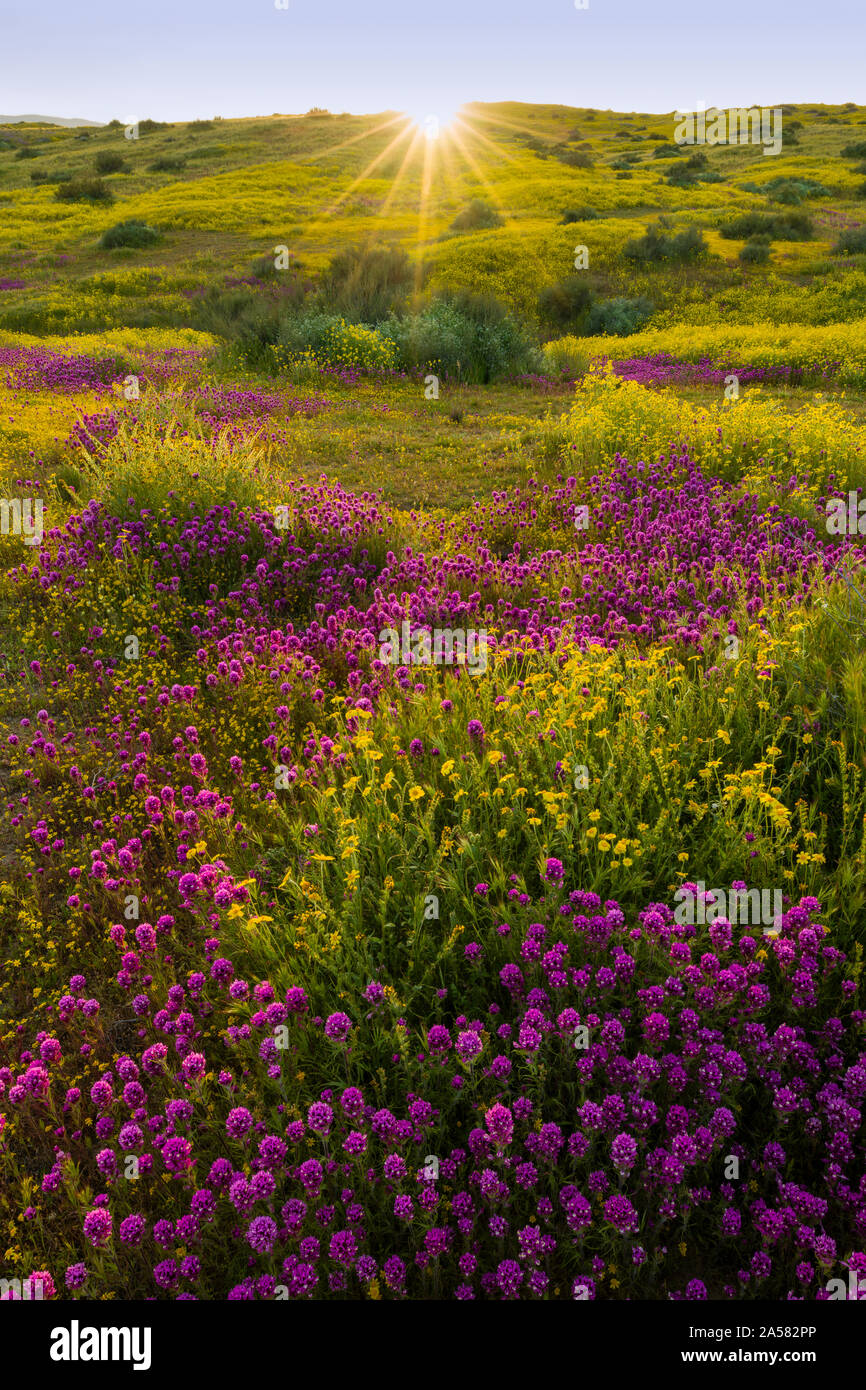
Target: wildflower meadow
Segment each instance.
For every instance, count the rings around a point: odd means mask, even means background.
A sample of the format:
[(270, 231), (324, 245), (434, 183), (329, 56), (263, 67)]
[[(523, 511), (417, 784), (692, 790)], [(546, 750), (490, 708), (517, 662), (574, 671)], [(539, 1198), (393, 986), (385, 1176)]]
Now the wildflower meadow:
[(2, 118), (0, 138), (0, 1302), (50, 1302), (56, 1323), (81, 1303), (570, 1302), (625, 1306), (712, 1303), (738, 1323), (814, 1327), (817, 1303), (866, 1300), (866, 566), (866, 105), (772, 104), (711, 140), (712, 119), (511, 102), (466, 105), (451, 123), (403, 113), (171, 119), (161, 120)]

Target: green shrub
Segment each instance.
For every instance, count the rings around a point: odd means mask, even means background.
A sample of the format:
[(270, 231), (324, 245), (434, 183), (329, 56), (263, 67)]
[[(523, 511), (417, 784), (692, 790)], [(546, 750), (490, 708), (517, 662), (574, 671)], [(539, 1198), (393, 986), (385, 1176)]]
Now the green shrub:
[(769, 259), (770, 247), (766, 240), (750, 240), (741, 249), (738, 256), (739, 260), (745, 263), (764, 263)]
[(652, 315), (654, 308), (653, 304), (644, 297), (629, 299), (620, 297), (605, 301), (595, 302), (590, 311), (587, 324), (587, 334), (592, 335), (599, 334), (617, 336), (627, 336), (640, 330)]
[(706, 251), (706, 245), (701, 232), (696, 227), (689, 227), (675, 235), (669, 235), (659, 226), (648, 229), (643, 237), (629, 240), (624, 247), (623, 254), (626, 259), (638, 264), (651, 265), (666, 262), (685, 262), (694, 261)]
[(71, 181), (74, 176), (70, 170), (52, 171), (37, 170), (31, 170), (30, 177), (35, 184), (59, 184)]
[(196, 303), (190, 324), (197, 330), (211, 333), (225, 340), (230, 346), (230, 351), (237, 354), (245, 365), (254, 369), (273, 372), (275, 364), (271, 348), (279, 342), (282, 323), (279, 305), (269, 300), (265, 300), (248, 289), (240, 288), (227, 291), (211, 285)]
[(841, 157), (851, 159), (861, 159), (866, 158), (866, 141), (860, 141), (845, 146), (841, 151)]
[(137, 219), (131, 219), (115, 225), (107, 230), (100, 239), (99, 245), (101, 249), (108, 250), (123, 247), (131, 247), (135, 248), (149, 246), (159, 241), (162, 237), (157, 230)]
[(584, 206), (576, 209), (569, 209), (564, 213), (559, 225), (567, 225), (576, 222), (591, 220), (599, 220), (602, 215), (590, 206)]
[(666, 143), (656, 147), (653, 151), (652, 157), (655, 159), (665, 159), (682, 156), (683, 151), (683, 147), (675, 144)]
[(584, 326), (594, 299), (592, 288), (584, 275), (573, 274), (553, 284), (544, 287), (539, 294), (537, 304), (539, 317), (542, 322), (561, 331), (580, 329)]
[(145, 119), (138, 123), (139, 134), (144, 134), (151, 133), (158, 130), (163, 130), (169, 128), (170, 123), (159, 122), (149, 119)]
[(748, 240), (761, 235), (773, 240), (791, 240), (804, 241), (812, 238), (814, 230), (813, 221), (806, 212), (765, 213), (751, 212), (742, 215), (723, 225), (719, 229), (722, 236), (727, 239), (738, 240)]
[(213, 122), (209, 120), (196, 120), (191, 122), (188, 122), (186, 127), (188, 131), (195, 131), (212, 130), (214, 126)]
[(101, 151), (95, 155), (95, 167), (98, 174), (105, 175), (125, 171), (127, 167), (123, 158), (119, 153), (108, 151)]
[(456, 233), (470, 232), (476, 230), (495, 228), (503, 225), (503, 219), (495, 209), (481, 199), (475, 199), (456, 216), (450, 225), (450, 231)]
[(409, 372), (433, 370), (439, 374), (477, 383), (487, 383), (509, 375), (541, 369), (541, 354), (526, 325), (519, 322), (493, 296), (476, 296), (463, 291), (439, 296), (418, 314), (391, 317), (379, 327), (379, 332), (395, 343), (398, 365)]
[(400, 306), (414, 283), (413, 263), (402, 248), (381, 246), (369, 248), (349, 247), (333, 258), (321, 281), (320, 296), (321, 307), (352, 322), (375, 324)]
[(664, 182), (671, 186), (683, 188), (693, 187), (698, 184), (699, 180), (697, 173), (688, 169), (685, 165), (678, 165), (673, 167), (667, 175)]
[(98, 177), (93, 179), (76, 179), (60, 184), (56, 190), (55, 199), (66, 202), (87, 201), (107, 204), (114, 201), (111, 191)]
[(186, 161), (183, 157), (173, 156), (166, 156), (155, 161), (148, 166), (148, 170), (152, 172), (176, 172), (182, 170), (185, 166)]
[(753, 191), (761, 191), (766, 193), (770, 200), (790, 206), (798, 206), (808, 198), (831, 196), (829, 190), (818, 182), (807, 179), (779, 178), (773, 180), (762, 188), (754, 187)]
[(559, 161), (570, 167), (585, 169), (590, 169), (594, 167), (594, 162), (591, 156), (585, 151), (571, 149), (566, 146), (556, 146), (552, 152)]
[(27, 146), (23, 146), (17, 150), (14, 156), (15, 160), (23, 160), (35, 158), (38, 156), (38, 151)]
[(866, 226), (850, 227), (842, 231), (834, 248), (837, 253), (848, 254), (866, 253)]

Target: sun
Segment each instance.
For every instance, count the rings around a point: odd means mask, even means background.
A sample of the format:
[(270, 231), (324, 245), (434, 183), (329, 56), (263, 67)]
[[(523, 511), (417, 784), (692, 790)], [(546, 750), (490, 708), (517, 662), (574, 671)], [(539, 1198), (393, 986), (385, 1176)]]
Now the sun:
[(432, 103), (425, 108), (417, 107), (405, 113), (424, 136), (430, 141), (437, 140), (440, 136), (454, 121), (457, 113), (455, 109)]

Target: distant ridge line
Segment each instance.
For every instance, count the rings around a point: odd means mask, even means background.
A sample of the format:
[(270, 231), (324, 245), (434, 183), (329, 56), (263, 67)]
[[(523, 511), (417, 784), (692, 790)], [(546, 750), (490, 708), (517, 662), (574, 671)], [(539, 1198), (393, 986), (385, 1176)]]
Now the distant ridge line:
[(65, 118), (34, 114), (25, 114), (23, 115), (0, 115), (0, 125), (25, 124), (32, 124), (53, 125), (65, 127), (76, 127), (80, 126), (95, 127), (102, 127), (107, 123), (78, 118)]

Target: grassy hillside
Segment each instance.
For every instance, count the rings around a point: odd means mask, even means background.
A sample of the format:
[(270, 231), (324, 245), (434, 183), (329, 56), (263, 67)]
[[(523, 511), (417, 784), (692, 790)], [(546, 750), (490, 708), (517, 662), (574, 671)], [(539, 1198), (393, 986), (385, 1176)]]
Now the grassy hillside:
[[(418, 291), (461, 288), (491, 293), (532, 319), (539, 291), (571, 272), (575, 243), (588, 246), (590, 274), (605, 295), (646, 294), (659, 315), (745, 318), (756, 290), (763, 318), (778, 322), (826, 322), (827, 302), (852, 268), (862, 272), (865, 258), (836, 251), (841, 231), (860, 225), (866, 187), (862, 158), (841, 158), (842, 149), (866, 138), (866, 117), (861, 109), (784, 105), (785, 147), (777, 157), (764, 157), (761, 146), (673, 147), (674, 117), (502, 104), (464, 107), (460, 123), (432, 142), (396, 112), (364, 117), (328, 114), (139, 127), (139, 139), (126, 139), (123, 127), (84, 131), (6, 127), (0, 131), (0, 273), (22, 285), (2, 291), (0, 325), (28, 331), (64, 331), (122, 324), (194, 324), (200, 287), (248, 275), (255, 262), (285, 244), (298, 268), (314, 277), (345, 245), (384, 244), (404, 246), (416, 268)], [(744, 266), (737, 258), (746, 238), (724, 239), (718, 229), (744, 213), (788, 213), (794, 208), (809, 215), (812, 230), (804, 241), (774, 236), (766, 263)], [(674, 231), (693, 226), (705, 233), (707, 253), (688, 266), (638, 266), (624, 257), (624, 247), (661, 215)], [(104, 252), (97, 243), (107, 228), (126, 219), (142, 220), (164, 234), (157, 246)], [(102, 176), (106, 202), (56, 200), (57, 183), (97, 179), (98, 161), (119, 158), (124, 168)], [(450, 223), (478, 198), (502, 218), (498, 227), (449, 235)], [(860, 276), (843, 318), (862, 311), (866, 294)], [(588, 209), (600, 217), (562, 225), (563, 215)]]

